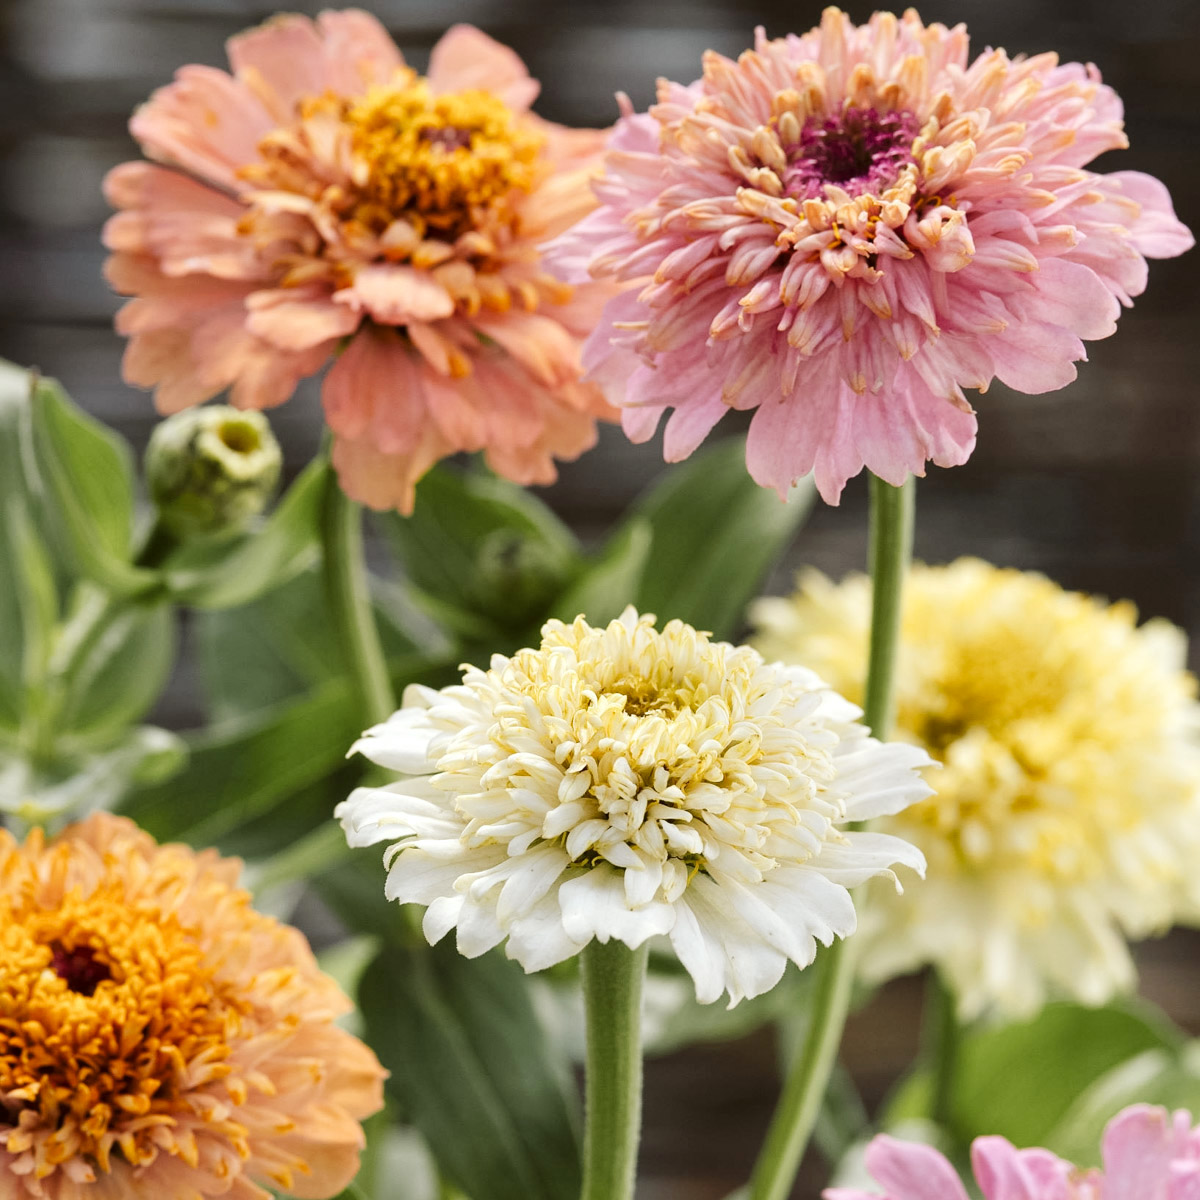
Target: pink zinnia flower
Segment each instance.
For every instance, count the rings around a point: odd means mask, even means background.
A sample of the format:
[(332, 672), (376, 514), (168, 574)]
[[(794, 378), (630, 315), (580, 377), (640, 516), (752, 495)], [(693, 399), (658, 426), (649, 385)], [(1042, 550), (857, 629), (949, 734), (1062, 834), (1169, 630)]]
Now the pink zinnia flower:
[(969, 62), (967, 31), (878, 12), (861, 28), (830, 7), (817, 31), (770, 41), (759, 29), (754, 48), (733, 61), (709, 51), (700, 80), (688, 87), (660, 80), (657, 106), (636, 115), (625, 100), (597, 190), (603, 206), (555, 244), (551, 261), (566, 279), (613, 277), (635, 285), (611, 302), (584, 355), (596, 380), (623, 388), (624, 428), (634, 441), (648, 440), (666, 408), (665, 456), (687, 458), (728, 408), (756, 409), (747, 444), (748, 468), (758, 483), (780, 489), (812, 470), (824, 499), (835, 504), (847, 479), (865, 467), (895, 485), (930, 459), (940, 465), (961, 465), (973, 449), (977, 420), (962, 388), (985, 390), (994, 377), (1020, 391), (1040, 393), (1067, 385), (1086, 353), (1082, 341), (1111, 335), (1119, 309), (1146, 286), (1146, 257), (1176, 256), (1193, 244), (1159, 181), (1137, 172), (1096, 175), (1084, 166), (1103, 151), (1126, 146), (1120, 101), (1091, 65), (1061, 64), (1053, 53), (1014, 59), (994, 49)]
[(409, 69), (383, 27), (365, 12), (349, 11), (281, 17), (230, 39), (231, 74), (205, 66), (185, 66), (134, 115), (130, 128), (148, 155), (163, 164), (125, 163), (109, 174), (105, 190), (119, 212), (106, 225), (107, 276), (118, 291), (136, 297), (117, 316), (118, 331), (130, 336), (123, 367), (127, 382), (155, 389), (159, 410), (173, 412), (230, 388), (234, 405), (259, 409), (279, 404), (342, 348), (324, 382), (324, 408), (335, 437), (334, 460), (347, 493), (374, 508), (411, 508), (414, 483), (434, 461), (454, 451), (484, 449), (494, 470), (520, 483), (547, 483), (555, 477), (554, 457), (575, 457), (595, 441), (595, 418), (612, 415), (597, 388), (580, 382), (580, 338), (593, 326), (607, 290), (595, 283), (572, 289), (543, 272), (537, 246), (589, 212), (595, 202), (589, 189), (605, 134), (550, 125), (528, 111), (539, 89), (515, 54), (470, 26), (455, 26), (434, 48), (427, 79)]
[[(975, 1179), (985, 1200), (1194, 1200), (1200, 1193), (1200, 1128), (1192, 1129), (1190, 1113), (1181, 1110), (1171, 1114), (1159, 1107), (1135, 1105), (1118, 1114), (1107, 1126), (1102, 1141), (1103, 1170), (1081, 1170), (1044, 1149), (1017, 1149), (1002, 1137), (981, 1137), (973, 1143), (971, 1157)], [(867, 1169), (883, 1188), (885, 1200), (968, 1200), (967, 1192), (949, 1162), (934, 1148), (881, 1136), (874, 1139), (867, 1151)], [(851, 1188), (831, 1188), (823, 1193), (825, 1200), (880, 1200), (880, 1193)]]

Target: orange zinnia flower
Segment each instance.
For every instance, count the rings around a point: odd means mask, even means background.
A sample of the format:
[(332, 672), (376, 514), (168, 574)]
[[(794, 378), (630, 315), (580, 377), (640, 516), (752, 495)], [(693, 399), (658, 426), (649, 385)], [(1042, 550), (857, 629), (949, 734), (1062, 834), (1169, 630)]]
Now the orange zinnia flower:
[(414, 482), (439, 458), (458, 450), (485, 450), (494, 470), (522, 484), (553, 481), (555, 457), (575, 457), (595, 442), (595, 418), (612, 415), (596, 387), (582, 383), (579, 340), (593, 327), (609, 288), (592, 282), (574, 289), (543, 273), (538, 246), (595, 207), (588, 181), (597, 169), (604, 133), (560, 128), (528, 111), (539, 89), (515, 54), (470, 26), (455, 26), (434, 48), (427, 78), (409, 69), (376, 19), (352, 10), (278, 18), (229, 41), (231, 72), (189, 65), (134, 115), (130, 130), (157, 165), (137, 161), (116, 167), (106, 182), (107, 197), (120, 210), (105, 228), (109, 279), (119, 292), (136, 297), (118, 315), (117, 328), (130, 337), (123, 368), (127, 382), (155, 389), (159, 410), (172, 413), (230, 388), (233, 404), (253, 409), (277, 405), (344, 347), (324, 381), (324, 407), (336, 440), (334, 460), (346, 492), (374, 508), (411, 508)]
[(333, 1023), (352, 1006), (333, 981), (320, 972), (302, 934), (252, 910), (248, 894), (236, 887), (240, 863), (178, 845), (160, 846), (126, 819), (97, 813), (48, 844), (38, 830), (22, 845), (0, 830), (0, 1180), (7, 1200), (169, 1200), (222, 1196), (237, 1200), (268, 1200), (267, 1186), (312, 1199), (336, 1195), (356, 1174), (363, 1137), (359, 1121), (381, 1108), (383, 1072), (371, 1050)]

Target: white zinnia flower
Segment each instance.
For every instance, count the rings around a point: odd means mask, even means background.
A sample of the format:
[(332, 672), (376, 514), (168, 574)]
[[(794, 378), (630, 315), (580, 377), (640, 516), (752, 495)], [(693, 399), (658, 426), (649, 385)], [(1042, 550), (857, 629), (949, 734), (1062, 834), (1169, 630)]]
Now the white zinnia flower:
[(423, 928), (432, 943), (456, 927), (459, 952), (476, 957), (507, 938), (507, 953), (530, 972), (569, 959), (594, 938), (637, 946), (653, 935), (668, 935), (704, 1003), (728, 992), (732, 1003), (768, 991), (779, 981), (788, 959), (807, 966), (821, 943), (853, 933), (857, 916), (848, 889), (901, 863), (923, 872), (923, 855), (898, 837), (846, 829), (847, 824), (897, 812), (931, 793), (917, 771), (931, 760), (915, 746), (878, 743), (859, 722), (860, 711), (803, 667), (767, 664), (755, 650), (716, 642), (677, 620), (658, 631), (631, 608), (605, 628), (549, 621), (540, 648), (492, 658), (489, 671), (466, 667), (462, 684), (437, 691), (413, 685), (399, 711), (354, 747), (404, 778), (388, 787), (358, 789), (336, 810), (352, 846), (393, 841), (386, 855), (388, 899), (428, 905)]

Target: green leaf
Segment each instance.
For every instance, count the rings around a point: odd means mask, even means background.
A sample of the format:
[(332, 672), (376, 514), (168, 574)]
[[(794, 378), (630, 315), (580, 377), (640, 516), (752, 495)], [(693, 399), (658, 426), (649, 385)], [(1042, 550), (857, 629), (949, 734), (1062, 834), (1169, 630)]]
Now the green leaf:
[(433, 949), (388, 947), (365, 972), (358, 996), (369, 1042), (392, 1073), (389, 1086), (429, 1142), (446, 1176), (475, 1200), (577, 1200), (580, 1184), (577, 1130), (567, 1098), (567, 1066), (554, 1052), (536, 1020), (521, 969), (495, 951), (469, 962), (445, 943)]
[(132, 457), (121, 439), (74, 405), (56, 382), (29, 376), (33, 390), (30, 408), (31, 440), (38, 481), (44, 495), (46, 515), (56, 540), (74, 570), (116, 594), (129, 596), (144, 594), (159, 586), (159, 573), (131, 564), (134, 506)]
[(1200, 1042), (1191, 1042), (1178, 1053), (1166, 1050), (1149, 1050), (1120, 1064), (1094, 1081), (1076, 1100), (1064, 1117), (1045, 1139), (1046, 1148), (1081, 1166), (1099, 1166), (1103, 1128), (1121, 1110), (1135, 1103), (1160, 1105), (1172, 1111), (1181, 1108), (1200, 1114)]
[(295, 793), (333, 773), (360, 732), (358, 712), (347, 683), (339, 681), (256, 716), (189, 737), (190, 757), (187, 769), (168, 782), (136, 791), (123, 806), (123, 811), (159, 840), (182, 839), (198, 845), (227, 844), (231, 833), (289, 800)]
[[(1132, 1003), (1093, 1009), (1067, 1002), (1047, 1005), (1033, 1021), (972, 1031), (964, 1035), (952, 1096), (954, 1139), (964, 1145), (980, 1134), (1000, 1134), (1019, 1146), (1041, 1145), (1089, 1085), (1118, 1065), (1149, 1050), (1179, 1051), (1183, 1036), (1152, 1008)], [(885, 1123), (928, 1116), (929, 1074), (923, 1069), (917, 1069), (888, 1104)]]
[(59, 605), (53, 565), (43, 545), (34, 532), (27, 507), (19, 496), (11, 496), (4, 516), (12, 553), (12, 586), (16, 596), (19, 618), (17, 628), (24, 645), (20, 676), (26, 694), (39, 689), (45, 684), (51, 660)]
[(136, 786), (164, 781), (182, 767), (188, 751), (179, 736), (151, 725), (130, 730), (104, 750), (71, 757), (36, 769), (20, 760), (0, 758), (0, 809), (40, 823), (54, 816), (114, 807)]
[(315, 460), (299, 475), (263, 526), (232, 541), (205, 539), (183, 544), (168, 557), (163, 568), (167, 588), (174, 602), (198, 609), (227, 609), (243, 605), (284, 584), (315, 561), (319, 552), (319, 515), (330, 469), (325, 459)]
[(411, 584), (445, 606), (482, 617), (504, 629), (520, 628), (539, 618), (579, 567), (578, 544), (570, 532), (547, 507), (522, 488), (481, 471), (463, 472), (444, 465), (433, 469), (419, 483), (412, 516), (392, 514), (379, 518), (383, 529), (402, 561)]
[(593, 625), (605, 623), (617, 617), (635, 599), (651, 556), (655, 534), (647, 520), (636, 516), (623, 525), (610, 539), (600, 554), (554, 604), (554, 614), (565, 621), (573, 621), (579, 614), (585, 615)]
[[(99, 614), (100, 627), (83, 645), (67, 676), (61, 681), (65, 692), (57, 720), (61, 733), (92, 738), (111, 735), (142, 718), (158, 698), (173, 667), (176, 645), (175, 615), (168, 605), (117, 604), (115, 613)], [(83, 601), (104, 611), (111, 601), (94, 593)]]
[(723, 638), (735, 635), (747, 602), (760, 591), (765, 577), (811, 511), (816, 493), (810, 479), (803, 480), (783, 503), (775, 492), (756, 485), (746, 471), (744, 441), (730, 438), (694, 454), (687, 462), (670, 470), (635, 506), (629, 521), (647, 520), (654, 529), (648, 568), (643, 574), (636, 594), (628, 597), (643, 612), (654, 612), (661, 624), (675, 617)]

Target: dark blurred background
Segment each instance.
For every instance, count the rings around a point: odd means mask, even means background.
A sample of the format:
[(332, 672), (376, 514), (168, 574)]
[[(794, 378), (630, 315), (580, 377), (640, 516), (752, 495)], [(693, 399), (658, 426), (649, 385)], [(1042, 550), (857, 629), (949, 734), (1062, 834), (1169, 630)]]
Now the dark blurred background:
[[(1041, 570), (1067, 586), (1135, 600), (1144, 615), (1165, 615), (1193, 634), (1192, 666), (1200, 664), (1200, 318), (1199, 259), (1152, 263), (1149, 289), (1110, 340), (1089, 345), (1090, 361), (1069, 389), (1038, 398), (1012, 394), (997, 384), (980, 402), (979, 447), (966, 467), (933, 473), (919, 487), (917, 555), (931, 562), (976, 553), (997, 563)], [(274, 6), (237, 0), (0, 0), (0, 355), (59, 377), (75, 398), (142, 448), (155, 419), (149, 397), (119, 382), (121, 344), (109, 325), (117, 303), (101, 278), (102, 177), (112, 165), (137, 154), (124, 126), (131, 109), (186, 61), (225, 66), (223, 39), (271, 14)], [(614, 91), (625, 90), (641, 108), (651, 99), (656, 75), (691, 81), (706, 47), (736, 56), (761, 22), (771, 35), (803, 31), (820, 20), (817, 0), (748, 4), (727, 0), (559, 0), (375, 0), (370, 4), (416, 67), (449, 23), (471, 21), (517, 50), (544, 84), (538, 111), (568, 124), (606, 125), (615, 117)], [(967, 22), (976, 49), (989, 45), (1095, 62), (1124, 98), (1131, 149), (1102, 159), (1098, 168), (1146, 170), (1167, 182), (1183, 221), (1200, 228), (1200, 4), (1195, 0), (933, 0), (920, 8), (925, 21)], [(770, 1037), (676, 1054), (651, 1065), (646, 1108), (646, 1200), (716, 1200), (743, 1180), (773, 1100), (775, 1051)], [(606, 430), (598, 449), (563, 470), (547, 498), (586, 537), (597, 536), (661, 467), (658, 446), (631, 447), (616, 430)], [(914, 1052), (919, 986), (910, 979), (889, 988), (853, 1022), (844, 1056), (871, 1101), (877, 1101)], [(865, 547), (866, 489), (861, 478), (850, 483), (840, 509), (819, 508), (771, 584), (785, 590), (794, 567), (809, 562), (836, 576), (862, 565)], [(1200, 938), (1178, 932), (1143, 950), (1143, 989), (1191, 1029), (1200, 1033)], [(271, 416), (294, 472), (314, 453), (320, 430), (319, 406), (312, 386)], [(158, 714), (164, 723), (186, 728), (201, 716), (184, 671)], [(822, 1175), (816, 1162), (795, 1194), (815, 1197)], [(322, 4), (292, 0), (284, 8), (314, 14)], [(863, 21), (871, 9), (854, 2), (850, 16)]]

